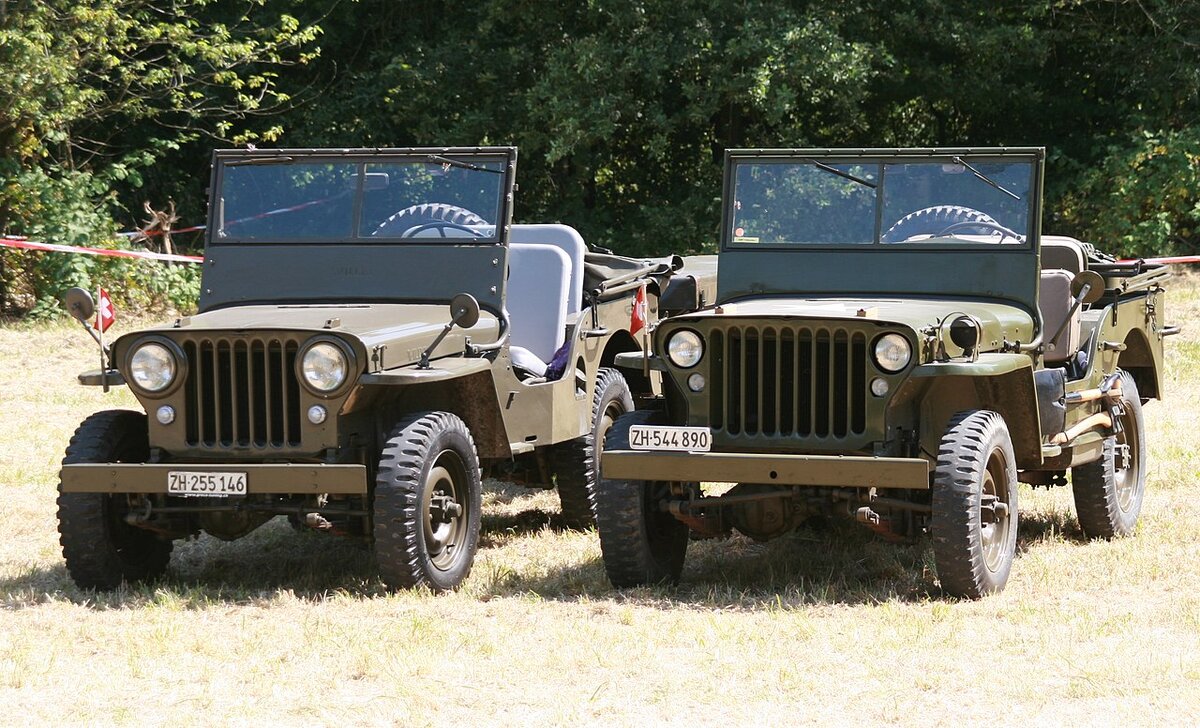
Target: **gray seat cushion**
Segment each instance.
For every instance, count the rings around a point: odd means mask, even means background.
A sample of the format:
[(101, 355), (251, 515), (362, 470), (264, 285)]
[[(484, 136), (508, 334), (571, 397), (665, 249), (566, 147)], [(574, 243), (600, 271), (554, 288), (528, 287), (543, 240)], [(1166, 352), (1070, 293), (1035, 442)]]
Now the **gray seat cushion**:
[(587, 250), (584, 240), (574, 228), (561, 224), (513, 224), (510, 234), (510, 244), (533, 244), (552, 245), (561, 249), (567, 256), (570, 266), (570, 284), (566, 300), (568, 316), (581, 310), (584, 281), (584, 263)]
[(1081, 326), (1080, 322), (1081, 316), (1078, 310), (1071, 316), (1068, 324), (1055, 341), (1049, 340), (1068, 317), (1073, 301), (1071, 293), (1071, 282), (1074, 276), (1066, 270), (1058, 270), (1045, 270), (1040, 274), (1039, 304), (1044, 326), (1043, 337), (1045, 352), (1044, 358), (1048, 362), (1062, 362), (1070, 358), (1079, 348)]
[(510, 343), (513, 348), (525, 348), (543, 362), (549, 362), (565, 339), (568, 294), (571, 287), (571, 265), (566, 253), (556, 246), (539, 244), (510, 244), (510, 250), (506, 302), (511, 328)]

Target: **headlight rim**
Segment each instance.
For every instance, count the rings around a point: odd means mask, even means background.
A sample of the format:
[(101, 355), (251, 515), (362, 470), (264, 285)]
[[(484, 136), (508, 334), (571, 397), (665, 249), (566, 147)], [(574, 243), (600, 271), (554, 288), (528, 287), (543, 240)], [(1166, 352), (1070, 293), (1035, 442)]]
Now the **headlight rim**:
[[(298, 350), (294, 364), (295, 374), (301, 386), (305, 392), (313, 396), (326, 400), (335, 398), (343, 394), (355, 383), (358, 366), (357, 360), (353, 348), (337, 337), (325, 335), (319, 335), (306, 340)], [(317, 389), (310, 384), (304, 374), (303, 361), (312, 348), (323, 343), (330, 344), (340, 350), (346, 362), (346, 375), (344, 381), (332, 390), (324, 391)]]
[[(667, 334), (664, 347), (668, 361), (675, 367), (686, 370), (694, 368), (702, 362), (706, 353), (706, 347), (704, 337), (696, 330), (689, 328), (680, 328), (671, 331)], [(699, 353), (695, 361), (689, 364), (683, 364), (676, 360), (671, 349), (671, 341), (672, 343), (679, 335), (690, 334), (695, 337), (698, 344)]]
[[(872, 360), (878, 370), (888, 375), (895, 375), (905, 371), (914, 361), (914, 347), (908, 337), (897, 331), (888, 331), (876, 337), (872, 344)], [(890, 337), (895, 337), (904, 343), (907, 354), (906, 358), (902, 365), (894, 369), (889, 367), (880, 359), (878, 351), (879, 344)]]
[[(178, 389), (187, 378), (188, 370), (188, 361), (183, 351), (176, 342), (167, 337), (156, 335), (144, 335), (138, 337), (135, 342), (128, 347), (122, 358), (122, 374), (130, 388), (136, 393), (148, 398), (161, 399), (171, 395)], [(155, 344), (162, 346), (172, 356), (175, 367), (174, 376), (167, 386), (159, 390), (151, 390), (141, 387), (133, 376), (132, 371), (132, 364), (133, 356), (146, 345)]]

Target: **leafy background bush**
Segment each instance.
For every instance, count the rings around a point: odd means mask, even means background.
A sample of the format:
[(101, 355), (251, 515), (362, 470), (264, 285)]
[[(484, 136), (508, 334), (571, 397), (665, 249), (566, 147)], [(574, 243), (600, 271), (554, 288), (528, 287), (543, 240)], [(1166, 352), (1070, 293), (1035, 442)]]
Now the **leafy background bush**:
[[(853, 0), (831, 3), (754, 0), (528, 0), (347, 0), (334, 4), (285, 0), (0, 0), (0, 233), (109, 246), (114, 231), (137, 227), (146, 201), (159, 210), (174, 202), (185, 225), (202, 220), (211, 148), (249, 143), (284, 147), (514, 144), (520, 147), (518, 221), (567, 221), (593, 243), (631, 254), (712, 250), (715, 243), (723, 150), (730, 147), (1047, 146), (1045, 230), (1076, 235), (1122, 256), (1200, 253), (1200, 4), (1163, 0), (993, 0), (987, 3), (948, 3), (943, 0)], [(7, 252), (3, 257), (7, 307), (47, 314), (57, 288), (115, 277), (130, 305), (187, 306), (197, 287), (194, 267), (106, 262)]]

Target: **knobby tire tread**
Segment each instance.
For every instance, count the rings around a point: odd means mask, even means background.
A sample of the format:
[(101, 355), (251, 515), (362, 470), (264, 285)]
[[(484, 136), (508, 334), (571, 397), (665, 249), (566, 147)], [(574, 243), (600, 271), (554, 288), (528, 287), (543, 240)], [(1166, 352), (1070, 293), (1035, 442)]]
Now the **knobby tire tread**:
[[(57, 498), (59, 539), (68, 572), (76, 584), (82, 589), (113, 590), (123, 583), (149, 580), (164, 574), (174, 545), (150, 532), (121, 524), (114, 530), (105, 507), (125, 494), (83, 493), (62, 493), (61, 488)], [(95, 413), (84, 420), (74, 433), (66, 450), (63, 464), (125, 462), (144, 462), (148, 455), (147, 420), (143, 413), (126, 410), (109, 410)], [(116, 541), (122, 538), (129, 539), (123, 546)]]
[(1129, 513), (1122, 514), (1119, 505), (1115, 479), (1115, 438), (1111, 436), (1104, 440), (1102, 457), (1096, 461), (1076, 466), (1071, 470), (1072, 492), (1080, 527), (1088, 539), (1111, 539), (1130, 535), (1135, 531), (1144, 496), (1146, 471), (1145, 462), (1146, 447), (1144, 422), (1140, 397), (1133, 377), (1127, 372), (1121, 372), (1122, 402), (1133, 414), (1133, 419), (1140, 431), (1138, 461), (1140, 484), (1136, 502), (1132, 505)]
[[(613, 587), (622, 588), (664, 583), (677, 583), (682, 572), (688, 541), (688, 527), (674, 519), (661, 519), (659, 525), (665, 528), (656, 535), (666, 540), (658, 542), (660, 553), (656, 553), (649, 539), (646, 506), (646, 489), (654, 484), (643, 481), (602, 479), (596, 492), (596, 518), (606, 572)], [(662, 415), (654, 410), (638, 410), (621, 416), (614, 423), (606, 442), (606, 450), (629, 450), (629, 430), (633, 425), (660, 424)]]
[(595, 525), (595, 498), (600, 476), (600, 469), (595, 457), (597, 427), (608, 404), (615, 399), (621, 399), (625, 412), (633, 411), (633, 402), (627, 382), (618, 370), (605, 367), (598, 371), (593, 393), (591, 413), (591, 427), (586, 434), (573, 440), (551, 446), (549, 453), (550, 463), (559, 497), (564, 524), (569, 528), (581, 530)]
[(463, 506), (472, 509), (470, 527), (473, 533), (467, 547), (473, 552), (477, 545), (479, 529), (480, 470), (474, 443), (469, 430), (458, 416), (444, 412), (424, 412), (405, 417), (391, 430), (380, 455), (374, 497), (374, 545), (379, 572), (384, 583), (392, 589), (426, 587), (439, 592), (452, 589), (468, 577), (473, 564), (473, 555), (466, 565), (466, 569), (453, 584), (441, 584), (430, 578), (431, 566), (421, 548), (424, 525), (420, 491), (424, 481), (423, 475), (435, 441), (440, 433), (449, 432), (464, 437), (470, 449), (464, 463), (470, 482), (467, 486), (474, 502)]
[(974, 410), (957, 413), (950, 421), (940, 443), (937, 461), (933, 476), (932, 509), (932, 541), (937, 573), (944, 590), (953, 596), (976, 599), (1002, 589), (1007, 580), (1013, 555), (997, 580), (987, 568), (978, 524), (982, 476), (994, 447), (998, 445), (1005, 449), (1007, 466), (1010, 473), (1009, 492), (1011, 527), (1015, 532), (1017, 524), (1015, 461), (1006, 425), (1000, 415), (992, 411)]

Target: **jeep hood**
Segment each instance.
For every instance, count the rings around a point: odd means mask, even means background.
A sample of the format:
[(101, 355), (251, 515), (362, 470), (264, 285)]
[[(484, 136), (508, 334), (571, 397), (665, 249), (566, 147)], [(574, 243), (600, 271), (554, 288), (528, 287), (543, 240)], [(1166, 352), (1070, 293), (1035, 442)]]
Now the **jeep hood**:
[[(351, 305), (258, 305), (227, 307), (179, 319), (175, 324), (122, 336), (117, 345), (121, 348), (143, 333), (157, 333), (170, 337), (172, 333), (252, 334), (263, 331), (307, 331), (335, 335), (360, 344), (367, 358), (369, 371), (377, 371), (415, 363), (424, 349), (433, 341), (450, 319), (449, 307), (445, 305), (387, 304), (355, 304)], [(497, 340), (500, 328), (498, 318), (485, 310), (476, 326), (466, 330), (455, 327), (439, 346), (433, 356), (443, 356), (462, 352), (468, 335), (473, 343), (486, 344)]]
[(855, 299), (835, 298), (757, 298), (722, 305), (689, 315), (685, 318), (711, 317), (715, 319), (733, 318), (754, 320), (769, 319), (840, 320), (848, 319), (903, 325), (917, 332), (955, 314), (967, 314), (977, 319), (982, 328), (980, 339), (984, 350), (998, 349), (1003, 340), (1028, 342), (1034, 337), (1035, 318), (1027, 311), (1015, 305), (987, 302), (922, 298)]

